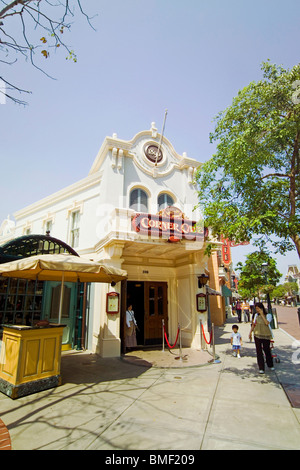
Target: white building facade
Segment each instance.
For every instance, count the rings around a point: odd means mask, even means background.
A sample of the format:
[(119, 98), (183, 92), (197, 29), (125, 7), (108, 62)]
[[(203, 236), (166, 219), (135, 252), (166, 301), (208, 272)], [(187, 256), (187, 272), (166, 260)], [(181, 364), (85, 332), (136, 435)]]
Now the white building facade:
[[(85, 347), (105, 357), (119, 356), (124, 349), (126, 303), (132, 302), (139, 328), (138, 345), (160, 344), (162, 340), (163, 320), (170, 344), (174, 342), (180, 325), (183, 346), (199, 348), (200, 344), (200, 318), (205, 325), (207, 321), (207, 311), (197, 304), (198, 294), (207, 292), (199, 283), (198, 276), (208, 273), (208, 260), (204, 254), (205, 242), (199, 209), (194, 209), (198, 202), (194, 178), (196, 170), (201, 163), (184, 155), (177, 154), (170, 142), (159, 134), (153, 122), (150, 130), (140, 132), (130, 141), (121, 140), (115, 134), (111, 137), (106, 137), (88, 175), (83, 179), (15, 213), (16, 223), (8, 219), (2, 223), (0, 230), (0, 246), (10, 239), (29, 234), (43, 234), (50, 231), (51, 235), (69, 244), (80, 256), (96, 260), (102, 260), (127, 272), (127, 280), (114, 286), (107, 284), (93, 284), (89, 287), (84, 318), (85, 326)], [(120, 301), (118, 314), (107, 313), (107, 294), (113, 291), (119, 293)]]

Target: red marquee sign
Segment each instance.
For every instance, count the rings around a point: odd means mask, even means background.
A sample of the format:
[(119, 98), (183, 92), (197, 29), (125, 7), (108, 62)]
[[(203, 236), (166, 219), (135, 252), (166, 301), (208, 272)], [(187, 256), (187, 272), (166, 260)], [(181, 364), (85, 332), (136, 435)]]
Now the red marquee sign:
[(135, 215), (132, 219), (132, 228), (137, 232), (151, 236), (167, 238), (173, 242), (183, 239), (194, 241), (204, 241), (205, 229), (201, 232), (197, 232), (197, 223), (188, 219), (177, 209), (177, 211), (167, 213), (163, 211), (158, 214), (152, 214), (140, 213)]

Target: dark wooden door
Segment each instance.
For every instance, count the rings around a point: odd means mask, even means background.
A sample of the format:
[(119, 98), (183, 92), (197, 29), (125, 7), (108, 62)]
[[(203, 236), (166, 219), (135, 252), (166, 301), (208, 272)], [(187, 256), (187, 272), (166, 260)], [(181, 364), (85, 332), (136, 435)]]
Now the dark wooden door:
[(144, 282), (144, 308), (145, 312), (144, 319), (144, 341), (145, 345), (158, 344), (162, 344), (162, 320), (164, 320), (165, 330), (168, 334), (168, 312), (167, 289), (167, 282)]

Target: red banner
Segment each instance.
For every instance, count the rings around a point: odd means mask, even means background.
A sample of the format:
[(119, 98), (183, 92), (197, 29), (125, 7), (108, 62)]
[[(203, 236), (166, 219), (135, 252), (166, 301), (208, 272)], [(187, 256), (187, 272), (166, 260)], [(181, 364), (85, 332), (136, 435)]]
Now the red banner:
[(232, 261), (231, 254), (231, 243), (229, 239), (227, 238), (223, 238), (223, 236), (221, 237), (222, 247), (222, 263), (226, 265), (230, 265)]
[(222, 244), (223, 242), (222, 249), (222, 260), (223, 264), (227, 264), (227, 265), (231, 264), (232, 260), (231, 253), (231, 247), (234, 247), (242, 245), (248, 245), (251, 243), (249, 242), (241, 242), (237, 243), (234, 241), (227, 239), (229, 238), (224, 238), (222, 235), (221, 240)]

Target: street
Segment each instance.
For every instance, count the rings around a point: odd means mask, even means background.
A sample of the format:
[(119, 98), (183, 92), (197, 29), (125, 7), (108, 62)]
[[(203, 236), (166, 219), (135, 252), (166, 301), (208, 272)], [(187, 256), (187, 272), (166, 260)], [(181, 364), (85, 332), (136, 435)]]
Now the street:
[[(240, 359), (233, 357), (230, 344), (230, 336), (236, 316), (229, 319), (224, 326), (216, 328), (216, 352), (220, 358), (220, 363), (204, 365), (200, 367), (168, 368), (137, 366), (116, 358), (101, 358), (88, 352), (73, 352), (64, 354), (62, 360), (63, 384), (59, 387), (14, 400), (0, 393), (1, 419), (9, 429), (13, 450), (38, 449), (125, 451), (148, 450), (235, 450), (300, 450), (300, 409), (298, 405), (292, 406), (286, 393), (292, 388), (295, 400), (299, 401), (299, 364), (294, 358), (293, 339), (280, 328), (274, 331), (275, 347), (281, 363), (275, 363), (275, 371), (266, 370), (264, 377), (259, 375), (256, 361), (255, 344), (248, 340), (250, 324), (240, 323), (239, 329), (244, 341)], [(294, 309), (284, 308), (282, 315), (293, 314)]]
[(278, 327), (281, 328), (296, 339), (300, 341), (300, 328), (297, 311), (297, 307), (293, 307), (281, 306), (273, 304), (272, 303), (272, 307), (276, 309), (278, 317)]

